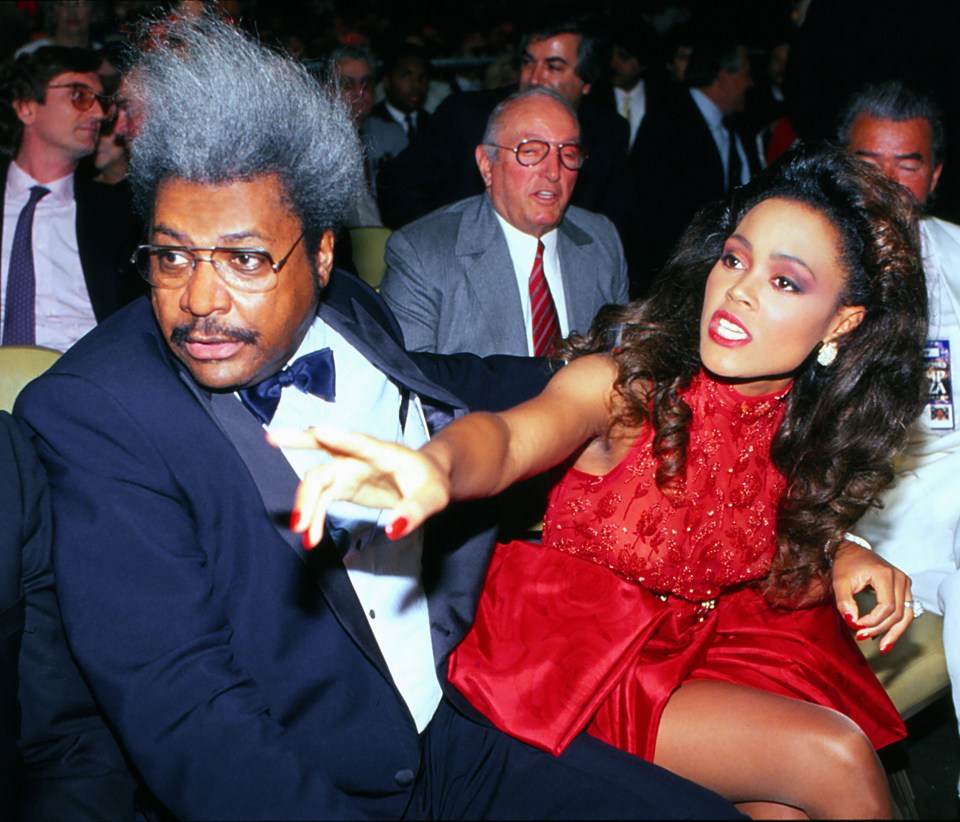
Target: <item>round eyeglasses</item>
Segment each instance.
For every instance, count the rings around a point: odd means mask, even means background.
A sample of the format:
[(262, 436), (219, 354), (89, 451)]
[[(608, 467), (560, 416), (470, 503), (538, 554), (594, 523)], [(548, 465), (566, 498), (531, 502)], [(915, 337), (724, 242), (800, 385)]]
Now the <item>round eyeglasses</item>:
[[(550, 143), (539, 140), (523, 139), (514, 147), (491, 143), (486, 145), (512, 151), (515, 155), (517, 161), (521, 166), (530, 167), (539, 164), (547, 157), (552, 147)], [(567, 144), (555, 144), (556, 150), (563, 166), (569, 170), (574, 171), (581, 169), (587, 158), (587, 153), (581, 145), (575, 143)]]
[[(234, 290), (255, 293), (266, 292), (275, 288), (279, 280), (278, 274), (303, 238), (302, 233), (287, 253), (276, 264), (268, 251), (261, 249), (215, 247), (210, 248), (158, 245), (140, 245), (131, 259), (142, 276), (153, 288), (170, 289), (179, 288), (186, 284), (199, 262), (209, 262), (224, 284)], [(210, 257), (199, 257), (196, 252), (209, 252)]]
[(98, 93), (88, 85), (81, 83), (49, 84), (46, 89), (55, 89), (66, 88), (71, 89), (70, 102), (76, 110), (83, 112), (89, 111), (94, 102), (98, 102), (104, 114), (108, 115), (114, 110), (116, 102), (114, 97)]

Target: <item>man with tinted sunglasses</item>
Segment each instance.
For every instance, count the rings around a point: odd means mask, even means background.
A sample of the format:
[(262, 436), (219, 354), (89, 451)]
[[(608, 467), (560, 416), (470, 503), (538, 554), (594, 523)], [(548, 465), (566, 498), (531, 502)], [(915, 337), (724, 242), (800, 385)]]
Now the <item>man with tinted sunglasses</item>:
[(93, 183), (85, 169), (78, 173), (82, 160), (93, 153), (102, 124), (115, 113), (114, 99), (104, 94), (98, 70), (102, 60), (90, 50), (49, 45), (19, 58), (5, 78), (2, 90), (4, 124), (15, 149), (13, 161), (0, 165), (0, 194), (4, 206), (0, 243), (0, 340), (4, 344), (37, 344), (64, 351), (100, 321), (138, 293), (137, 275), (125, 264), (138, 240), (139, 226), (131, 211), (128, 189)]

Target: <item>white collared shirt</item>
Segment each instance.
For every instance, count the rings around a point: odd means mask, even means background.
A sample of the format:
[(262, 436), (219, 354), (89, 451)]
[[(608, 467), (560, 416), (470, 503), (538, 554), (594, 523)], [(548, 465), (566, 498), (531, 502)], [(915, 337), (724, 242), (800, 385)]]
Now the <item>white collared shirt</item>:
[[(529, 280), (536, 256), (537, 246), (537, 238), (521, 232), (495, 212), (498, 220), (503, 229), (517, 282), (527, 340), (528, 354), (533, 355), (532, 314), (529, 290)], [(562, 337), (567, 337), (570, 329), (557, 244), (558, 232), (554, 229), (540, 238), (544, 245), (543, 262), (544, 274), (552, 296), (557, 313)]]
[(408, 114), (401, 111), (384, 99), (385, 107), (391, 118), (399, 124), (403, 128), (405, 133), (409, 136), (409, 132), (406, 118), (409, 116), (413, 123), (415, 129), (419, 126), (418, 119), (418, 112), (415, 111)]
[[(729, 174), (728, 157), (730, 135), (723, 123), (724, 115), (717, 105), (699, 89), (693, 88), (689, 90), (692, 98), (706, 121), (718, 150), (724, 170), (724, 183), (728, 181)], [(749, 181), (750, 173), (749, 163), (743, 146), (739, 138), (734, 134), (736, 148), (741, 160), (741, 179), (738, 184), (745, 184)]]
[[(393, 678), (414, 719), (419, 733), (424, 731), (443, 696), (435, 670), (427, 601), (421, 580), (423, 529), (394, 542), (386, 539), (383, 528), (390, 514), (338, 501), (330, 506), (325, 528), (341, 546), (348, 575)], [(318, 318), (312, 325), (293, 359), (329, 346), (334, 355), (336, 401), (332, 403), (290, 387), (283, 390), (275, 416), (266, 430), (282, 428), (299, 430), (322, 422), (418, 449), (430, 438), (418, 398), (412, 398), (408, 407), (405, 428), (400, 425), (401, 394), (398, 388), (338, 333)], [(301, 479), (309, 468), (330, 460), (326, 452), (283, 448), (283, 454)]]
[(1, 334), (10, 260), (16, 227), (21, 212), (29, 199), (31, 187), (41, 185), (50, 190), (37, 204), (32, 227), (32, 243), (36, 288), (35, 292), (36, 344), (64, 351), (95, 326), (96, 321), (80, 261), (76, 227), (76, 206), (73, 174), (48, 183), (39, 183), (12, 161), (8, 169), (4, 195), (2, 250), (0, 261), (0, 330)]
[(639, 128), (645, 115), (646, 105), (645, 82), (641, 79), (629, 92), (619, 88), (614, 88), (617, 111), (623, 116), (629, 100), (629, 115), (628, 119), (630, 127), (629, 147), (632, 148)]

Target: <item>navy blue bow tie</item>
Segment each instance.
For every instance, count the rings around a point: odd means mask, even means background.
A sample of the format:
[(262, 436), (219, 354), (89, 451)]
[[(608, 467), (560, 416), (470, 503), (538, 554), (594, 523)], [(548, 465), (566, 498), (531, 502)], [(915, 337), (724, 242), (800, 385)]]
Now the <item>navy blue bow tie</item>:
[(335, 373), (333, 353), (328, 347), (299, 358), (279, 372), (248, 389), (242, 389), (237, 392), (245, 406), (265, 425), (269, 425), (277, 409), (283, 388), (292, 385), (302, 392), (311, 394), (332, 402), (335, 398)]

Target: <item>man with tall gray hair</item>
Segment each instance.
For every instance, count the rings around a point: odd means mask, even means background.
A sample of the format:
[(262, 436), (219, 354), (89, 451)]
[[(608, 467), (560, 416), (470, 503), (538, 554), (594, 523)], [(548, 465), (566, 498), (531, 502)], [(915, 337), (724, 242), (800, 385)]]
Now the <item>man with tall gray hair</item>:
[(707, 791), (582, 735), (559, 759), (505, 736), (472, 712), (445, 681), (445, 658), (470, 626), (492, 545), (483, 510), (461, 508), (450, 519), (432, 522), (426, 549), (422, 532), (389, 541), (379, 515), (332, 506), (323, 543), (308, 552), (287, 526), (299, 476), (324, 455), (269, 447), (264, 432), (326, 423), (416, 446), (464, 407), (461, 399), (435, 381), (444, 373), (471, 388), (492, 366), (475, 358), (446, 359), (405, 353), (395, 322), (373, 291), (332, 269), (333, 234), (363, 173), (357, 133), (335, 91), (320, 88), (304, 69), (214, 19), (177, 23), (134, 69), (131, 98), (141, 120), (132, 148), (131, 181), (149, 221), (148, 241), (135, 257), (152, 293), (97, 328), (22, 394), (15, 413), (28, 426), (50, 477), (56, 521), (55, 555), (66, 632), (88, 681), (137, 770), (161, 803), (179, 818), (534, 818), (731, 816), (734, 809)]
[[(926, 350), (929, 381), (928, 403), (914, 430), (910, 449), (899, 462), (897, 482), (884, 496), (884, 508), (868, 512), (857, 531), (875, 543), (876, 551), (911, 576), (913, 595), (923, 608), (944, 616), (943, 640), (956, 710), (960, 718), (960, 498), (955, 480), (960, 472), (960, 430), (956, 422), (957, 402), (952, 360), (960, 354), (960, 226), (927, 215), (919, 223), (930, 310), (929, 337)], [(877, 167), (902, 186), (904, 195), (926, 208), (933, 195), (942, 170), (946, 142), (942, 110), (933, 96), (897, 81), (867, 86), (855, 92), (841, 112), (838, 140), (852, 153)]]

